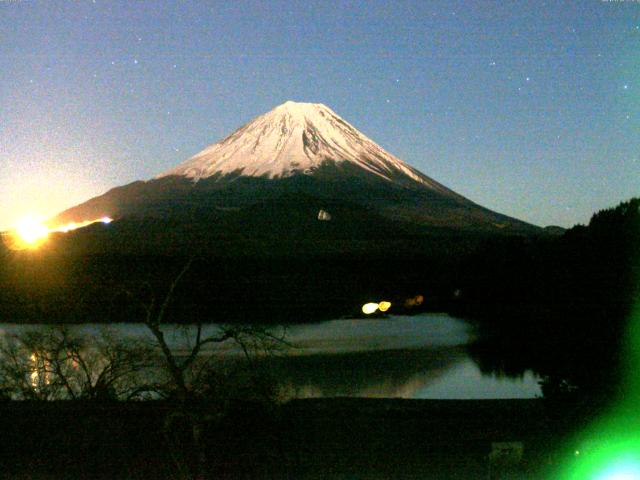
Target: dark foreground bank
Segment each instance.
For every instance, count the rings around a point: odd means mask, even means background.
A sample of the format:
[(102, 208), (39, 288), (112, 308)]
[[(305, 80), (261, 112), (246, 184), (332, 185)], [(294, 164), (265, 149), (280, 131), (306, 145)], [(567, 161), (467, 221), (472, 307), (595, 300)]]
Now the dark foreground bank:
[[(572, 446), (564, 443), (566, 432), (554, 409), (541, 400), (451, 401), (346, 399), (296, 400), (280, 406), (239, 404), (229, 409), (224, 418), (207, 417), (205, 432), (207, 478), (445, 478), (449, 479), (492, 478), (543, 478)], [(164, 431), (165, 422), (172, 413), (172, 405), (162, 402), (110, 403), (58, 402), (6, 402), (0, 404), (1, 468), (6, 478), (83, 478), (179, 478), (172, 457), (176, 449), (169, 447)]]

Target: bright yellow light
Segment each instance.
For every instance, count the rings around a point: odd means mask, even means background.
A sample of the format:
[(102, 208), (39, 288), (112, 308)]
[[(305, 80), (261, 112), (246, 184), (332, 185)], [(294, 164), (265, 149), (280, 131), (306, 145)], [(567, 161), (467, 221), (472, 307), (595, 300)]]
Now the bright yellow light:
[(33, 367), (31, 369), (30, 378), (32, 387), (34, 387), (34, 388), (38, 386), (38, 379), (39, 379), (37, 363), (37, 355), (33, 352), (30, 357), (31, 362), (33, 363)]
[(25, 249), (36, 248), (39, 246), (45, 241), (49, 234), (49, 229), (41, 221), (34, 217), (26, 217), (18, 221), (12, 233), (14, 238), (14, 244), (20, 249)]
[(368, 315), (373, 313), (377, 311), (379, 307), (378, 303), (368, 303), (362, 306), (362, 312)]
[(56, 230), (60, 232), (66, 233), (79, 227), (77, 225), (74, 221), (70, 223), (57, 228)]
[(110, 224), (113, 220), (109, 217), (103, 217), (99, 219), (79, 222), (74, 222), (50, 228), (41, 221), (34, 217), (26, 217), (17, 223), (13, 230), (9, 232), (5, 236), (5, 240), (10, 249), (17, 250), (35, 249), (42, 245), (47, 239), (51, 233), (65, 233), (82, 228), (95, 223)]
[(382, 312), (384, 312), (388, 311), (392, 304), (388, 301), (381, 301), (378, 305), (378, 309)]
[(49, 231), (56, 232), (67, 233), (74, 230), (80, 229), (95, 223), (99, 223), (108, 224), (114, 221), (109, 217), (104, 217), (94, 220), (90, 220), (79, 222), (73, 222), (53, 228)]

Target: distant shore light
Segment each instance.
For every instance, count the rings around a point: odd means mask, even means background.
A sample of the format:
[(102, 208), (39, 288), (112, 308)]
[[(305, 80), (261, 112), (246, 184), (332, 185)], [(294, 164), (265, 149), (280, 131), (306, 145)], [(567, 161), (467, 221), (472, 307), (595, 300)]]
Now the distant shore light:
[(379, 303), (368, 303), (362, 306), (362, 312), (368, 315), (373, 313), (377, 311), (379, 307)]
[(378, 308), (381, 312), (385, 312), (388, 311), (392, 304), (388, 301), (382, 301), (378, 303)]

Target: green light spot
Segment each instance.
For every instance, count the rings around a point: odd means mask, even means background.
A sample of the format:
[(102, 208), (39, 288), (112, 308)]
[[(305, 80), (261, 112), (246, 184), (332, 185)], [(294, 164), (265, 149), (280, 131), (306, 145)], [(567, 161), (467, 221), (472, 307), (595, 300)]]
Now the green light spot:
[(597, 475), (596, 480), (636, 480), (640, 479), (640, 466), (635, 462), (626, 463), (622, 463), (613, 465), (608, 468), (599, 475)]
[(625, 348), (626, 368), (626, 387), (624, 395), (615, 402), (607, 415), (595, 422), (577, 439), (572, 458), (558, 477), (562, 480), (640, 480), (640, 305), (639, 303), (630, 319)]
[(621, 432), (616, 434), (615, 430), (605, 429), (597, 436), (601, 439), (599, 444), (590, 444), (580, 451), (580, 455), (576, 457), (573, 463), (567, 466), (565, 474), (559, 478), (566, 480), (640, 480), (640, 441), (637, 437), (620, 440)]

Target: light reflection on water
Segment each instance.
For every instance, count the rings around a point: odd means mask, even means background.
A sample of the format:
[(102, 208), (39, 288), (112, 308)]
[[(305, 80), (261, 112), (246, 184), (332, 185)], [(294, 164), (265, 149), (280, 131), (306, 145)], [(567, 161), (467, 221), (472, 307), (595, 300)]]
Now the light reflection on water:
[(370, 319), (336, 320), (315, 324), (290, 327), (287, 332), (287, 338), (296, 348), (291, 350), (293, 354), (324, 354), (403, 349), (414, 349), (451, 347), (469, 344), (474, 338), (474, 332), (467, 323), (444, 314), (425, 314), (417, 316), (390, 316), (384, 319)]
[[(345, 396), (451, 399), (458, 398), (530, 398), (541, 395), (535, 375), (528, 372), (520, 379), (500, 378), (483, 375), (468, 354), (465, 348), (476, 338), (473, 329), (464, 322), (444, 314), (424, 314), (410, 317), (391, 316), (384, 319), (369, 319), (337, 320), (314, 324), (292, 326), (286, 329), (286, 340), (290, 345), (275, 356), (263, 360), (263, 364), (284, 390), (285, 397), (322, 397)], [(118, 324), (107, 327), (89, 324), (69, 327), (74, 331), (87, 335), (99, 335), (106, 331), (117, 338), (154, 341), (143, 324)], [(187, 347), (196, 327), (168, 326), (167, 339), (177, 351)], [(205, 354), (217, 353), (226, 356), (233, 356), (241, 352), (233, 344), (226, 344), (222, 347), (211, 347)], [(17, 333), (38, 327), (9, 324), (0, 324), (0, 332)], [(209, 333), (214, 333), (218, 326), (208, 324), (204, 329)]]

